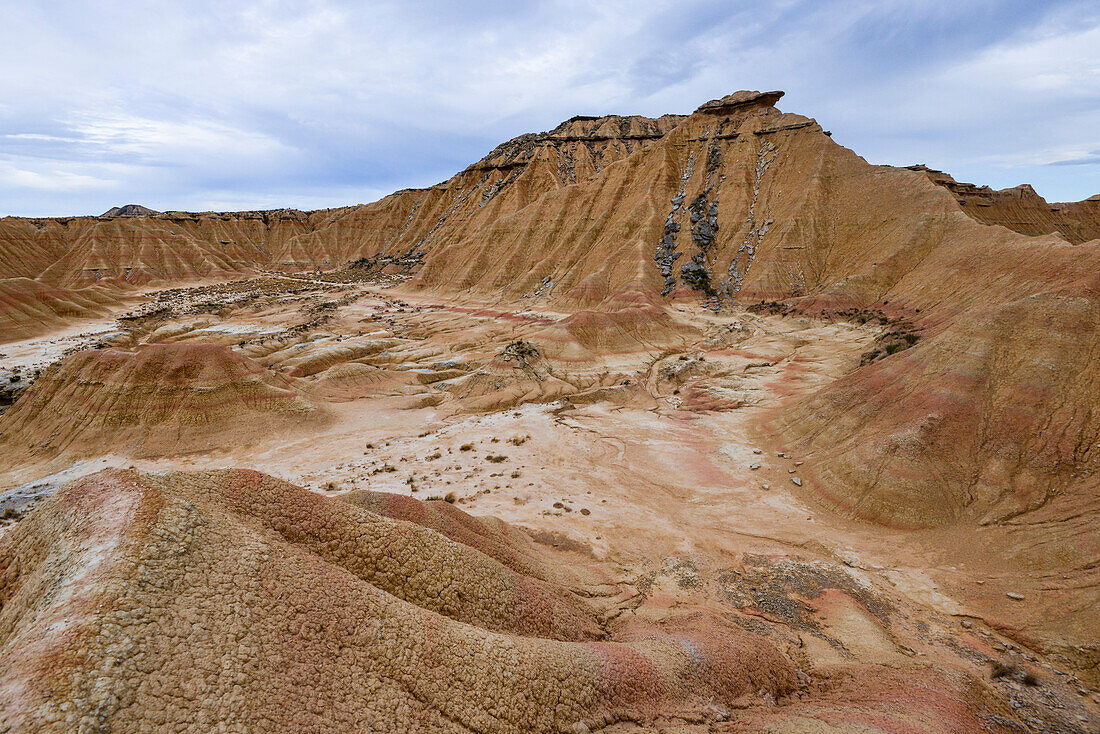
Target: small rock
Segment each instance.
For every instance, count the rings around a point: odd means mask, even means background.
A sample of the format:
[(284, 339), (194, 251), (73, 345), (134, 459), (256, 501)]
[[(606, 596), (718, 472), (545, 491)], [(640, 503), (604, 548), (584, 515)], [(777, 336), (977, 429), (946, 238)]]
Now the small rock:
[(583, 508), (580, 510), (580, 514), (586, 516), (590, 515), (590, 510), (587, 508)]
[(792, 477), (791, 480), (795, 485), (800, 487), (802, 486), (802, 482), (800, 478), (798, 477)]
[(573, 734), (591, 734), (590, 728), (582, 721), (578, 721), (573, 724), (572, 729)]
[(758, 463), (753, 463), (755, 464), (751, 464), (749, 468), (752, 470), (756, 470), (760, 468), (762, 466)]
[(794, 468), (788, 470), (788, 473), (792, 474), (796, 472), (796, 469), (792, 469)]
[(1025, 599), (1024, 595), (1020, 594), (1016, 592), (1006, 592), (1006, 596), (1011, 599), (1018, 601), (1024, 600)]
[(965, 621), (962, 621), (962, 626), (967, 629), (969, 629), (973, 626), (971, 622), (967, 620), (963, 620)]
[(727, 721), (730, 716), (729, 712), (725, 709), (714, 704), (709, 704), (704, 707), (711, 715), (714, 721), (721, 722)]
[(770, 485), (768, 484), (763, 484), (762, 487), (765, 490), (770, 490)]
[(800, 466), (805, 462), (800, 461), (796, 461), (795, 463), (794, 461), (795, 466)]
[(762, 454), (762, 450), (758, 448), (757, 449), (753, 449), (753, 454), (758, 454), (756, 455)]

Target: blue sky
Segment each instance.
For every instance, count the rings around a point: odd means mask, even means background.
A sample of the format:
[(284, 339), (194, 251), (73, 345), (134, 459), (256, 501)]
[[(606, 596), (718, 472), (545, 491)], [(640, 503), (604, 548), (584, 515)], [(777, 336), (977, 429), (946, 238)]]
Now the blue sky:
[(623, 2), (617, 0), (524, 2), (217, 0), (123, 2), (62, 0), (0, 1), (0, 214), (33, 215), (95, 214), (131, 201), (160, 209), (316, 208), (372, 201), (395, 189), (437, 183), (517, 133), (549, 129), (573, 114), (689, 112), (703, 102), (739, 89), (785, 89), (780, 108), (815, 117), (843, 144), (875, 163), (926, 163), (964, 180), (1000, 188), (1028, 181), (1050, 200), (1078, 200), (1100, 192), (1100, 4), (1094, 2), (827, 0)]

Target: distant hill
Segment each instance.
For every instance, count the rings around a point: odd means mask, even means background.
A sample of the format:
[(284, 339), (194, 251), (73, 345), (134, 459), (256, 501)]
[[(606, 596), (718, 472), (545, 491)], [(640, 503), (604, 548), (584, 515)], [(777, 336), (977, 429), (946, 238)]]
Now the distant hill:
[(137, 204), (127, 204), (120, 207), (115, 207), (110, 209), (100, 216), (107, 217), (121, 217), (144, 216), (155, 215), (161, 213)]

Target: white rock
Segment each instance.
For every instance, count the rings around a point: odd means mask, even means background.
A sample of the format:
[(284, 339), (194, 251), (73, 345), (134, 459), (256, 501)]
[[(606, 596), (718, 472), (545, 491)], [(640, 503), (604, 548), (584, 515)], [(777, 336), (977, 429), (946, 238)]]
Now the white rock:
[(800, 478), (798, 477), (792, 477), (791, 480), (795, 485), (800, 487), (802, 486), (802, 482)]

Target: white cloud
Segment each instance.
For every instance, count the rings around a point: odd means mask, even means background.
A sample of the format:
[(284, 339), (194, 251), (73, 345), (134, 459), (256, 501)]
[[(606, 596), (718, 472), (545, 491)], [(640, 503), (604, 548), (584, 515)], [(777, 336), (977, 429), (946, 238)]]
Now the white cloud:
[[(742, 88), (786, 88), (783, 108), (818, 117), (844, 143), (876, 162), (927, 162), (982, 182), (1003, 183), (1004, 175), (1030, 175), (1035, 167), (1100, 149), (1100, 17), (1084, 2), (1027, 3), (1022, 0), (951, 4), (894, 0), (670, 1), (655, 2), (554, 0), (539, 3), (426, 1), (260, 0), (127, 1), (30, 3), (0, 0), (0, 157), (18, 155), (20, 176), (0, 178), (0, 200), (8, 211), (66, 213), (103, 210), (122, 200), (204, 208), (234, 202), (241, 206), (360, 202), (370, 193), (435, 182), (514, 134), (548, 128), (572, 114), (611, 112), (687, 112), (708, 99)], [(1083, 198), (1099, 182), (1086, 164), (1049, 173), (1044, 185), (1068, 198)]]
[(79, 113), (69, 126), (79, 142), (100, 147), (110, 155), (134, 155), (166, 162), (181, 162), (196, 156), (207, 156), (223, 162), (278, 154), (283, 147), (279, 141), (262, 133), (240, 129), (214, 121), (177, 121), (152, 119), (119, 113), (98, 116), (92, 113)]
[(52, 167), (44, 167), (37, 170), (21, 167), (11, 162), (0, 160), (0, 184), (13, 187), (32, 189), (36, 191), (63, 192), (83, 192), (108, 189), (117, 185), (118, 181), (75, 172), (71, 170)]

